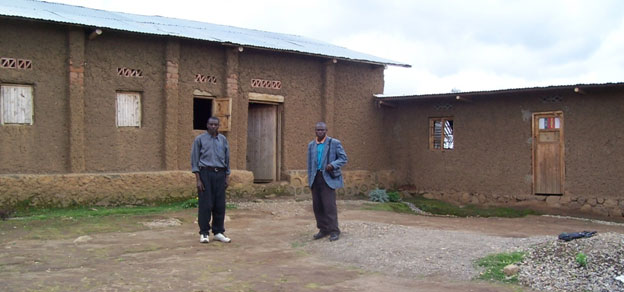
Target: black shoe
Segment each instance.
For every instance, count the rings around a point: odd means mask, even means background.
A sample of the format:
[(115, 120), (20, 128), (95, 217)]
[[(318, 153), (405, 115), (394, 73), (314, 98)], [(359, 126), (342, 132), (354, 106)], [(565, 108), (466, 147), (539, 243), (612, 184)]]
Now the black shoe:
[(326, 237), (328, 234), (321, 232), (319, 232), (313, 236), (313, 239), (316, 240)]
[(330, 241), (335, 241), (339, 239), (339, 234), (335, 233), (333, 234), (331, 234), (329, 240)]

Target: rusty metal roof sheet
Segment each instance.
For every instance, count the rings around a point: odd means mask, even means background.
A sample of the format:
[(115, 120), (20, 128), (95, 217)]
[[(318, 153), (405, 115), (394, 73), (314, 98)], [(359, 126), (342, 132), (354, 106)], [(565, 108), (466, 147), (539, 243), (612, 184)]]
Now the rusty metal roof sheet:
[(482, 91), (460, 92), (414, 95), (401, 95), (397, 96), (381, 95), (374, 95), (378, 101), (390, 102), (395, 101), (412, 101), (438, 99), (464, 97), (497, 96), (510, 95), (522, 93), (542, 92), (561, 91), (573, 91), (578, 93), (582, 93), (586, 91), (595, 90), (624, 89), (624, 82), (620, 82), (618, 83), (594, 83), (586, 84), (564, 85), (557, 85), (541, 87), (519, 88)]
[(243, 46), (317, 56), (327, 57), (365, 63), (410, 67), (410, 65), (351, 50), (324, 42), (300, 36), (261, 31), (207, 23), (203, 22), (155, 16), (149, 16), (101, 10), (63, 4), (29, 0), (0, 0), (0, 16), (16, 17), (98, 28), (103, 28), (156, 35), (203, 40), (228, 45)]

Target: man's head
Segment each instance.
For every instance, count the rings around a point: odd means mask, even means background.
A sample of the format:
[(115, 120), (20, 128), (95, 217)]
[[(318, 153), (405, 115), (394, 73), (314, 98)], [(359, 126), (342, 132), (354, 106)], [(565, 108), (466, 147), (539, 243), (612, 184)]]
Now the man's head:
[(327, 127), (325, 123), (323, 122), (318, 122), (315, 127), (315, 131), (317, 139), (319, 141), (325, 138), (327, 131)]
[(215, 117), (210, 117), (207, 122), (207, 130), (210, 135), (215, 136), (218, 134), (219, 124), (219, 119)]

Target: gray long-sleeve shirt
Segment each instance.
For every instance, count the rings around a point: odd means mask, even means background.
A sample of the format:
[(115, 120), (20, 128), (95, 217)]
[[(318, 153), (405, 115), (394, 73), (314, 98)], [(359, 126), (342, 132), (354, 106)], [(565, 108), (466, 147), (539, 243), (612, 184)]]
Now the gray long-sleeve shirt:
[(199, 172), (201, 167), (211, 167), (226, 168), (226, 174), (230, 175), (229, 156), (229, 147), (227, 139), (224, 135), (218, 134), (215, 138), (208, 133), (204, 133), (196, 137), (192, 145), (191, 158), (191, 162), (192, 172)]

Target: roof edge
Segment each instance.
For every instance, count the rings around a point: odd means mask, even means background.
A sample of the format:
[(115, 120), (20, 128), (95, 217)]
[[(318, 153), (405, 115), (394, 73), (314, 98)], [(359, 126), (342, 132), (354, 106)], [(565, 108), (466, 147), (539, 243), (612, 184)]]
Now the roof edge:
[(581, 94), (586, 89), (609, 88), (615, 88), (620, 87), (624, 88), (624, 82), (610, 82), (608, 83), (583, 83), (568, 85), (555, 85), (539, 87), (516, 88), (508, 89), (502, 89), (482, 91), (458, 92), (411, 95), (388, 95), (378, 94), (374, 95), (377, 100), (382, 101), (391, 101), (414, 100), (425, 99), (448, 98), (466, 97), (485, 96), (501, 94), (508, 94), (524, 92), (553, 91), (569, 89)]

